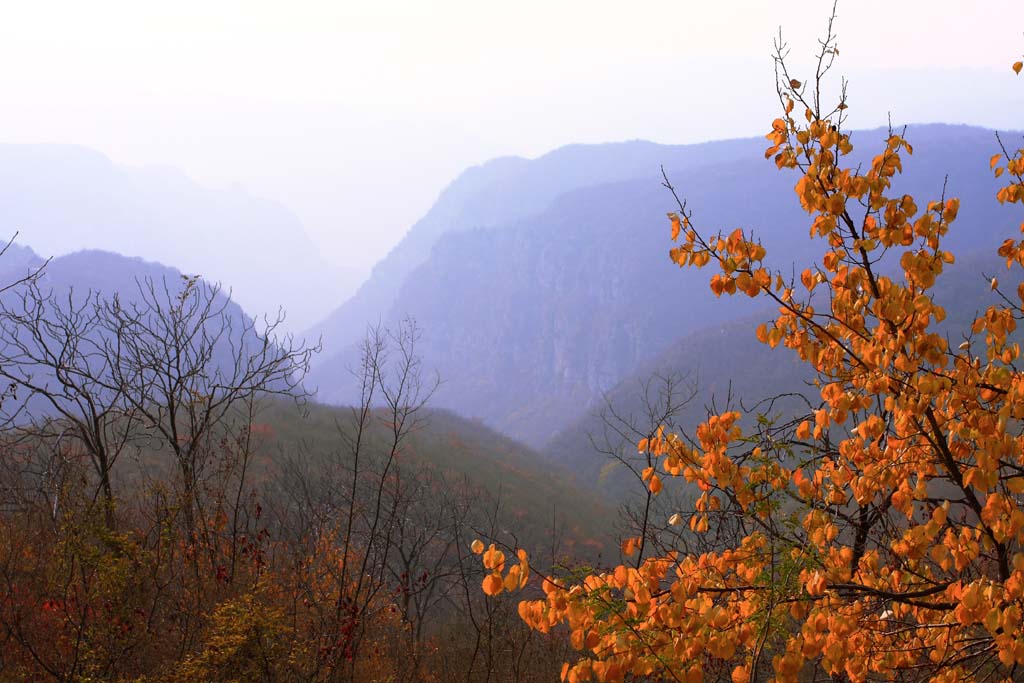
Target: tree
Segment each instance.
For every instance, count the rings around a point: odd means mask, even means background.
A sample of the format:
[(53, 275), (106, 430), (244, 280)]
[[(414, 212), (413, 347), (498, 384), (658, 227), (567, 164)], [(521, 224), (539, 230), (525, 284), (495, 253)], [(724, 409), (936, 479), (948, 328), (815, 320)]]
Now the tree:
[(315, 645), (315, 670), (310, 680), (359, 680), (373, 655), (366, 646), (387, 640), (373, 629), (394, 627), (400, 620), (394, 601), (404, 586), (392, 576), (405, 538), (422, 521), (414, 517), (413, 493), (403, 477), (411, 473), (403, 463), (412, 436), (426, 425), (426, 404), (438, 384), (436, 379), (425, 375), (416, 348), (421, 333), (412, 320), (405, 320), (394, 329), (371, 328), (362, 342), (360, 365), (354, 370), (361, 387), (360, 403), (345, 410), (348, 418), (335, 422), (336, 444), (328, 454), (304, 450), (289, 462), (282, 478), (290, 504), (283, 514), (282, 530), (291, 547), (296, 568), (281, 580), (308, 608), (306, 641)]
[(231, 436), (232, 426), (251, 424), (252, 403), (261, 397), (286, 396), (300, 401), (309, 396), (302, 383), (315, 349), (293, 342), (292, 337), (276, 335), (284, 316), (263, 321), (263, 329), (258, 329), (257, 322), (230, 308), (231, 302), (217, 286), (193, 277), (183, 277), (179, 287), (148, 279), (138, 282), (138, 296), (127, 302), (118, 297), (102, 300), (98, 313), (106, 337), (102, 349), (107, 386), (121, 394), (126, 412), (139, 418), (153, 444), (170, 452), (183, 488), (186, 524), (191, 531), (193, 510), (200, 503), (198, 487), (211, 454), (217, 451), (222, 440)]
[[(811, 218), (810, 237), (822, 245), (820, 261), (791, 279), (769, 266), (765, 247), (744, 230), (713, 234), (699, 228), (685, 200), (670, 215), (673, 260), (682, 267), (716, 267), (709, 284), (715, 295), (764, 297), (778, 307), (778, 317), (756, 329), (757, 338), (772, 347), (783, 346), (813, 368), (820, 402), (801, 420), (746, 430), (735, 410), (712, 416), (697, 427), (694, 442), (662, 430), (637, 445), (658, 462), (643, 473), (652, 494), (677, 476), (699, 490), (690, 523), (693, 532), (704, 533), (722, 517), (738, 520), (739, 532), (727, 546), (692, 555), (674, 550), (574, 582), (549, 576), (542, 582), (545, 598), (520, 602), (520, 616), (537, 631), (566, 624), (573, 644), (588, 655), (563, 669), (563, 679), (620, 681), (629, 675), (689, 682), (729, 676), (736, 683), (764, 680), (1019, 680), (1024, 672), (1024, 376), (1014, 333), (1024, 310), (1024, 284), (1006, 293), (991, 279), (999, 301), (980, 314), (958, 344), (939, 331), (946, 314), (932, 287), (955, 257), (941, 247), (960, 204), (940, 187), (929, 202), (892, 192), (892, 183), (914, 152), (903, 131), (892, 131), (867, 167), (851, 166), (845, 86), (834, 107), (826, 104), (823, 83), (838, 53), (831, 22), (807, 85), (789, 72), (786, 45), (777, 42), (775, 60), (782, 115), (772, 123), (766, 157), (797, 175), (796, 194)], [(1024, 147), (1013, 152), (997, 140), (999, 152), (990, 160), (996, 176), (1009, 178), (996, 197), (1000, 203), (1024, 203)], [(502, 551), (477, 545), (489, 574), (482, 586), (489, 595), (521, 587), (525, 561), (507, 568)], [(1010, 237), (997, 249), (1009, 269), (1024, 266), (1024, 240)], [(636, 541), (629, 539), (624, 554), (635, 551)]]
[(32, 279), (0, 300), (0, 374), (19, 394), (5, 405), (5, 414), (21, 438), (43, 444), (58, 457), (72, 442), (92, 464), (109, 526), (115, 494), (111, 475), (117, 461), (129, 446), (168, 450), (179, 474), (187, 526), (191, 528), (197, 500), (197, 487), (208, 459), (233, 424), (248, 422), (253, 401), (262, 396), (285, 395), (301, 400), (307, 394), (301, 383), (314, 350), (274, 335), (283, 319), (267, 320), (263, 330), (237, 310), (218, 287), (194, 277), (184, 277), (177, 283), (147, 279), (136, 281), (136, 292), (126, 294), (45, 290)]
[(125, 392), (112, 381), (104, 347), (116, 340), (102, 324), (103, 302), (97, 292), (79, 296), (71, 291), (58, 295), (44, 289), (33, 279), (0, 300), (0, 377), (8, 381), (15, 396), (5, 407), (6, 421), (12, 423), (18, 441), (36, 445), (31, 450), (48, 454), (47, 472), (57, 468), (53, 465), (73, 457), (67, 449), (73, 442), (89, 461), (110, 523), (114, 496), (112, 469), (130, 442), (138, 425), (133, 411), (124, 410)]
[[(0, 435), (0, 633), (0, 678), (7, 680), (109, 680), (153, 670), (171, 658), (181, 659), (201, 645), (215, 607), (224, 600), (225, 620), (232, 618), (231, 600), (243, 601), (264, 570), (265, 525), (248, 475), (254, 453), (253, 422), (261, 397), (282, 395), (298, 400), (306, 395), (300, 383), (312, 350), (273, 335), (278, 320), (264, 326), (244, 317), (216, 287), (188, 277), (178, 282), (139, 280), (135, 295), (109, 296), (94, 292), (53, 293), (31, 280), (0, 297), (0, 374), (14, 386), (14, 396), (3, 405), (10, 424)], [(133, 484), (118, 492), (114, 478), (130, 450), (146, 470), (136, 477), (121, 469), (121, 480)]]

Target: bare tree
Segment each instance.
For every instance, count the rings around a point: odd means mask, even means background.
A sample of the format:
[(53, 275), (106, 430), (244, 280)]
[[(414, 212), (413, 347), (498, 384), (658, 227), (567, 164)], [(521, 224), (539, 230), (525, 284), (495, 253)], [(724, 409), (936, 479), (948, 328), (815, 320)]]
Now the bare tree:
[(180, 289), (171, 287), (167, 281), (139, 280), (136, 299), (127, 301), (117, 296), (104, 300), (97, 313), (106, 332), (102, 354), (109, 364), (109, 387), (121, 394), (124, 409), (142, 422), (151, 445), (168, 450), (179, 472), (186, 503), (187, 526), (193, 526), (192, 508), (201, 502), (196, 498), (198, 485), (213, 448), (235, 424), (248, 424), (253, 399), (274, 395), (303, 400), (309, 395), (302, 384), (314, 349), (277, 334), (284, 316), (263, 320), (261, 330), (256, 321), (231, 311), (232, 304), (219, 287), (194, 277), (183, 277)]
[(316, 680), (351, 680), (355, 677), (362, 644), (380, 609), (390, 609), (402, 589), (399, 547), (409, 548), (414, 532), (411, 525), (420, 523), (411, 517), (418, 489), (407, 478), (418, 473), (404, 462), (410, 437), (426, 424), (426, 404), (439, 382), (426, 374), (416, 351), (421, 332), (410, 319), (393, 329), (371, 327), (363, 341), (360, 365), (354, 370), (361, 388), (360, 403), (350, 408), (347, 417), (335, 422), (336, 443), (326, 453), (304, 448), (294, 457), (287, 459), (283, 478), (290, 507), (281, 526), (294, 545), (296, 558), (314, 556), (317, 561), (300, 565), (300, 588), (317, 617), (323, 671)]
[(314, 350), (275, 334), (283, 318), (264, 320), (261, 328), (232, 305), (219, 288), (195, 277), (184, 277), (176, 286), (166, 280), (139, 279), (131, 296), (45, 291), (34, 278), (0, 298), (0, 375), (11, 384), (16, 399), (5, 401), (3, 413), (22, 438), (45, 444), (56, 453), (61, 443), (76, 442), (89, 458), (97, 480), (97, 491), (107, 506), (107, 523), (112, 523), (113, 467), (129, 445), (169, 451), (180, 475), (188, 527), (192, 527), (196, 485), (215, 439), (222, 439), (233, 420), (244, 421), (254, 399), (267, 395), (287, 395), (300, 400), (307, 395), (301, 383)]

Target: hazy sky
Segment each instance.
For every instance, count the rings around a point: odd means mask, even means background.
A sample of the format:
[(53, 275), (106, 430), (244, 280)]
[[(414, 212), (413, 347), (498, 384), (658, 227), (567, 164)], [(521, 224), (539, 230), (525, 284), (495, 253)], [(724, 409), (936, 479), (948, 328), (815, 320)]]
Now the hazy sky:
[[(0, 142), (71, 142), (94, 147), (121, 163), (174, 165), (211, 186), (238, 183), (258, 194), (282, 201), (297, 212), (328, 259), (364, 271), (385, 253), (429, 206), (440, 190), (465, 167), (506, 153), (534, 156), (564, 144), (643, 138), (663, 142), (690, 142), (763, 133), (776, 113), (770, 52), (780, 25), (798, 64), (813, 52), (832, 4), (824, 1), (604, 2), (373, 1), (361, 2), (150, 0), (70, 2), (4, 0), (0, 6)], [(851, 123), (857, 128), (882, 124), (891, 110), (894, 120), (967, 122), (1003, 128), (1024, 128), (1024, 76), (1015, 80), (1008, 66), (1024, 52), (1024, 1), (840, 1), (838, 70), (851, 78)]]

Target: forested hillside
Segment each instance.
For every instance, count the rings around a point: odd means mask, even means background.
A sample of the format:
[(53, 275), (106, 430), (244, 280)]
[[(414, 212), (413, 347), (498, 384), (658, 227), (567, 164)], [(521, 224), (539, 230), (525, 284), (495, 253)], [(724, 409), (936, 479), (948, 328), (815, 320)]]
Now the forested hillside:
[(564, 643), (541, 643), (516, 621), (513, 603), (494, 605), (477, 592), (482, 575), (468, 548), (477, 535), (506, 533), (548, 548), (548, 564), (600, 560), (610, 552), (614, 508), (571, 482), (539, 454), (482, 425), (429, 406), (437, 382), (415, 353), (419, 336), (413, 325), (378, 330), (364, 340), (362, 400), (343, 409), (312, 404), (302, 382), (312, 350), (250, 319), (219, 288), (164, 266), (103, 252), (80, 252), (45, 263), (26, 250), (10, 249), (8, 288), (0, 294), (0, 375), (3, 379), (0, 478), (1, 673), (8, 679), (179, 681), (424, 679), (550, 677), (566, 652)]

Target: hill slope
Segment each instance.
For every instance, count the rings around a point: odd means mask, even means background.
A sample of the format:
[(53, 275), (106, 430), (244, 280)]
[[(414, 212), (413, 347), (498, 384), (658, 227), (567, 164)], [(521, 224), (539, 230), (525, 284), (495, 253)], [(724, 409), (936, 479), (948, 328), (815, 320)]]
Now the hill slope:
[[(577, 485), (572, 475), (537, 452), (477, 422), (460, 417), (448, 411), (429, 409), (423, 417), (423, 425), (411, 433), (403, 446), (398, 466), (408, 468), (425, 467), (444, 476), (451, 486), (465, 484), (471, 490), (486, 491), (491, 501), (475, 500), (477, 510), (497, 504), (500, 523), (511, 525), (524, 543), (529, 539), (539, 546), (550, 545), (554, 524), (568, 546), (587, 557), (606, 549), (607, 537), (615, 520), (615, 509), (606, 500)], [(283, 465), (291, 458), (298, 458), (308, 475), (306, 479), (336, 476), (329, 471), (341, 447), (337, 430), (353, 428), (350, 408), (308, 404), (300, 412), (293, 403), (277, 400), (268, 402), (259, 416), (261, 437), (259, 468), (265, 484), (272, 487), (279, 483)], [(347, 456), (341, 455), (342, 462), (348, 467)]]

